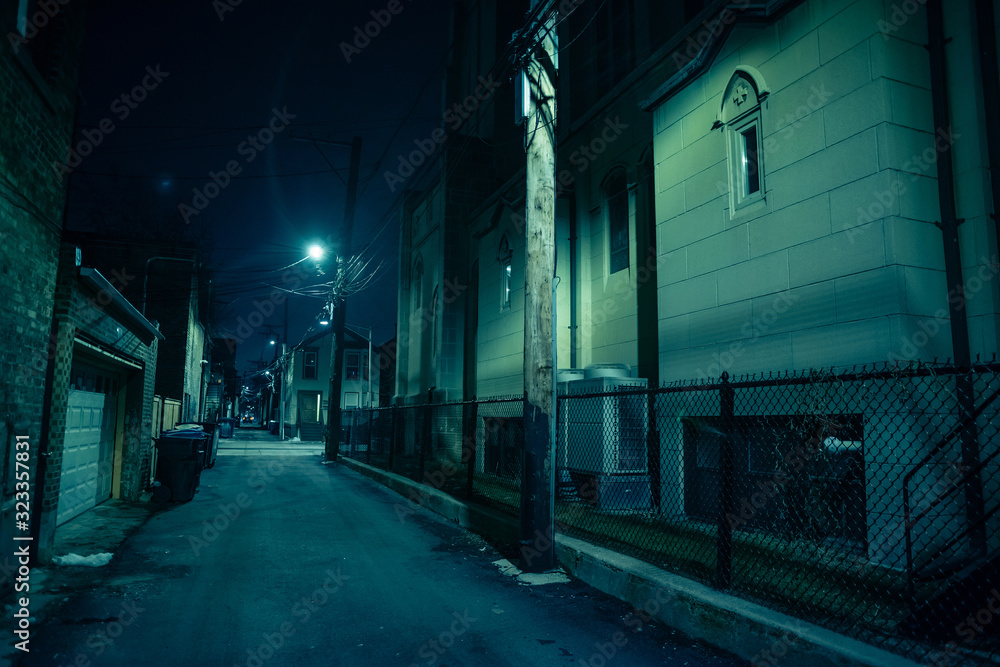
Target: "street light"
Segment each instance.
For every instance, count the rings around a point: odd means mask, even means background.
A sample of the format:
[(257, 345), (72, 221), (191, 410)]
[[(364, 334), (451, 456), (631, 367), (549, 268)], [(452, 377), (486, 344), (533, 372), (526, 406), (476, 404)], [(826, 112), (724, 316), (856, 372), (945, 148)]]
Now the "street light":
[(309, 256), (315, 260), (322, 259), (325, 254), (325, 251), (323, 247), (317, 244), (314, 244), (309, 247), (308, 252)]

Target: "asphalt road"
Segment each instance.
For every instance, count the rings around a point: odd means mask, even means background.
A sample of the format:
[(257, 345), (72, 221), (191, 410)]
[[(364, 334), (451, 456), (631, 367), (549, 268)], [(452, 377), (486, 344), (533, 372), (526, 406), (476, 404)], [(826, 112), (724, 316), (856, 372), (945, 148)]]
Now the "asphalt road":
[(109, 565), (94, 569), (89, 584), (79, 585), (41, 618), (22, 665), (241, 665), (249, 667), (268, 665), (594, 665), (745, 665), (745, 661), (693, 643), (660, 624), (647, 623), (628, 606), (578, 582), (528, 586), (500, 573), (493, 562), (504, 557), (485, 541), (425, 511), (399, 512), (403, 498), (338, 465), (323, 465), (319, 455), (272, 456), (249, 446), (246, 455), (220, 454), (216, 467), (203, 473), (201, 487), (194, 500), (157, 513), (120, 548)]

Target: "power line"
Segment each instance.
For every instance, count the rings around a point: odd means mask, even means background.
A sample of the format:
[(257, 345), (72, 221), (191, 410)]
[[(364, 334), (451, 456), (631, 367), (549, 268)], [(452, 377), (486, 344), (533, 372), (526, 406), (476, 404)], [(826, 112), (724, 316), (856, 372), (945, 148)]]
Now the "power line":
[[(99, 177), (126, 178), (157, 180), (198, 180), (203, 181), (211, 179), (208, 175), (188, 176), (139, 174), (96, 172), (75, 169), (73, 173)], [(305, 176), (331, 173), (330, 169), (321, 170), (294, 172), (278, 174), (243, 175), (229, 176), (233, 180), (245, 180), (269, 178), (284, 178)]]

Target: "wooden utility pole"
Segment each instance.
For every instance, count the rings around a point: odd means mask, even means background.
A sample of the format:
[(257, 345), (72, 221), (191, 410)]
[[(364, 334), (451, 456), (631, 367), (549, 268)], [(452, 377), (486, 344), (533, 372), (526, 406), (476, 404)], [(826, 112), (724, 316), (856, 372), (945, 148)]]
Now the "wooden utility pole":
[[(555, 143), (557, 47), (553, 16), (546, 8), (541, 15), (543, 39), (532, 47), (526, 71), (531, 100), (530, 110), (525, 122), (527, 155), (526, 174), (526, 242), (524, 354), (524, 450), (520, 513), (520, 569), (529, 572), (544, 572), (555, 568), (554, 531), (554, 429), (555, 410), (553, 392), (554, 370), (553, 337), (553, 298), (552, 289), (555, 265)], [(540, 4), (553, 5), (545, 0), (533, 0), (533, 9)]]
[(331, 348), (331, 376), (328, 406), (327, 435), (325, 447), (325, 458), (329, 461), (336, 461), (338, 457), (341, 428), (341, 400), (343, 376), (343, 355), (346, 319), (346, 290), (348, 278), (345, 274), (346, 268), (345, 257), (350, 257), (355, 208), (357, 193), (362, 141), (360, 137), (354, 136), (350, 145), (351, 153), (345, 207), (345, 213), (342, 231), (342, 246), (338, 251), (337, 272), (331, 294), (333, 309), (331, 326), (334, 330)]

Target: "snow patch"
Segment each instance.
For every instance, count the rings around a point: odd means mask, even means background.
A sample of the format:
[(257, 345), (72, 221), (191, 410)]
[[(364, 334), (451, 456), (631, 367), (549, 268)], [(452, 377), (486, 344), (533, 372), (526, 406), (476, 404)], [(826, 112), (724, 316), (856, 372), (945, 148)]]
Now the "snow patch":
[(112, 553), (105, 552), (95, 554), (88, 556), (83, 556), (73, 553), (63, 556), (54, 556), (53, 561), (56, 565), (69, 566), (77, 566), (100, 567), (108, 564), (113, 557)]
[(514, 577), (522, 585), (542, 585), (556, 583), (566, 583), (570, 582), (570, 578), (560, 569), (555, 571), (543, 573), (525, 573), (507, 559), (501, 559), (493, 562), (502, 575)]

